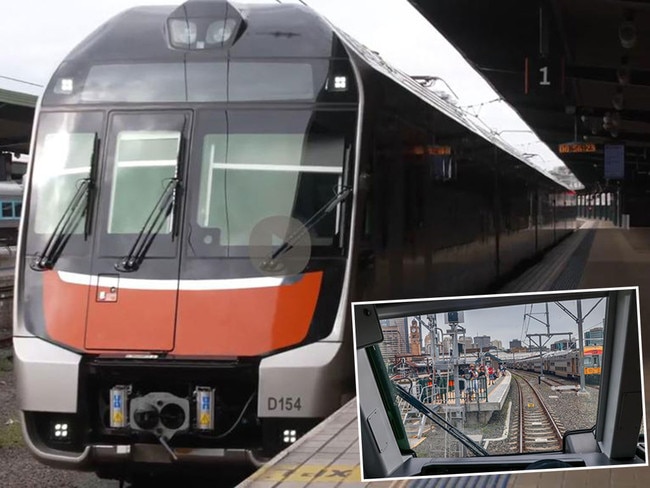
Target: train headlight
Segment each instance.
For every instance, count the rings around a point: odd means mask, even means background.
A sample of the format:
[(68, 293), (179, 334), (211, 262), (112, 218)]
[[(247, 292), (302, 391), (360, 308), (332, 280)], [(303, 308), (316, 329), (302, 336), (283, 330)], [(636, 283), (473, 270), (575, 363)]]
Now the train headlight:
[(197, 38), (197, 27), (195, 23), (182, 19), (169, 19), (169, 25), (170, 41), (173, 46), (179, 48), (186, 48), (195, 43)]
[(326, 89), (332, 92), (344, 92), (348, 90), (348, 81), (347, 76), (339, 75), (335, 75), (327, 80)]
[(54, 436), (56, 437), (63, 438), (67, 438), (68, 436), (68, 424), (66, 423), (56, 423), (54, 427)]
[(235, 19), (230, 18), (211, 23), (208, 27), (206, 35), (206, 43), (209, 45), (222, 44), (228, 42), (237, 29), (238, 21)]
[(202, 1), (190, 0), (177, 8), (167, 19), (168, 40), (172, 48), (191, 50), (216, 49), (230, 46), (236, 39), (237, 33), (242, 32), (246, 24), (241, 12), (227, 2)]
[(334, 79), (334, 88), (336, 89), (345, 90), (347, 87), (347, 78), (344, 76), (336, 76)]
[(68, 422), (60, 421), (61, 420), (56, 420), (51, 423), (50, 436), (51, 439), (56, 442), (70, 442), (71, 434), (71, 430)]
[(297, 431), (295, 430), (291, 430), (287, 429), (283, 431), (283, 442), (287, 444), (291, 444), (297, 441)]

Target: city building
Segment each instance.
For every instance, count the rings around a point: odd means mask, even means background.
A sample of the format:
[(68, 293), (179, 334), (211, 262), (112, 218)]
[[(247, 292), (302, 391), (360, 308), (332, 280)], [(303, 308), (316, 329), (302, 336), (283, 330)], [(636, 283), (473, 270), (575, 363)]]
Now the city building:
[(478, 336), (474, 337), (474, 347), (476, 348), (485, 349), (489, 349), (491, 340), (490, 336), (484, 335), (480, 336)]
[(419, 323), (416, 319), (412, 319), (409, 332), (409, 337), (410, 353), (418, 356), (422, 354), (421, 345), (421, 328)]
[(515, 339), (511, 340), (509, 344), (509, 348), (510, 350), (523, 348), (522, 347), (522, 345), (521, 340), (520, 340)]
[(401, 318), (397, 319), (380, 320), (384, 337), (384, 341), (379, 344), (380, 350), (385, 360), (391, 361), (398, 355), (408, 354), (410, 351), (408, 341), (409, 336), (408, 331), (405, 327), (406, 323), (406, 319)]
[(590, 346), (603, 345), (603, 338), (604, 330), (602, 326), (598, 327), (594, 327), (584, 333), (584, 341), (585, 339), (584, 346)]

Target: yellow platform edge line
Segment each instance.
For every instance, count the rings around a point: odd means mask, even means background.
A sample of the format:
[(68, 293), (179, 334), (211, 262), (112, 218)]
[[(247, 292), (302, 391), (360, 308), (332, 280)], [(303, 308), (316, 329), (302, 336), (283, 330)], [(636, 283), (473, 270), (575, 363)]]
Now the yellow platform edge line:
[(316, 482), (338, 483), (343, 482), (361, 482), (361, 474), (359, 465), (308, 465), (310, 464), (298, 465), (278, 464), (267, 468), (263, 468), (251, 476), (249, 480), (253, 482), (307, 482), (311, 483)]

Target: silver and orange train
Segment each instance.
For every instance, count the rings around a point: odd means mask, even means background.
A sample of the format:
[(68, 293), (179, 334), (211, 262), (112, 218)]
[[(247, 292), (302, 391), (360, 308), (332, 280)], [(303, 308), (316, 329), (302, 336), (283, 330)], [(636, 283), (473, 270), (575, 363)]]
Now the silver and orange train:
[[(569, 379), (577, 379), (580, 377), (579, 356), (579, 350), (574, 348), (569, 350), (552, 351), (543, 354), (540, 359), (539, 355), (514, 361), (509, 366), (527, 371), (540, 372), (541, 368), (545, 374), (550, 374)], [(603, 347), (600, 345), (590, 345), (584, 347), (583, 358), (585, 381), (591, 384), (600, 384), (602, 361)]]
[(567, 204), (566, 189), (500, 143), (493, 142), (457, 110), (301, 5), (234, 5), (221, 0), (193, 0), (178, 7), (134, 7), (109, 21), (72, 51), (54, 74), (40, 102), (35, 125), (19, 243), (14, 324), (15, 369), (24, 436), (30, 450), (40, 461), (62, 468), (96, 470), (101, 476), (126, 478), (142, 470), (239, 462), (256, 466), (291, 443), (349, 399), (354, 391), (350, 312), (351, 300), (447, 295), (484, 290), (513, 274), (519, 265), (574, 230), (575, 208)]

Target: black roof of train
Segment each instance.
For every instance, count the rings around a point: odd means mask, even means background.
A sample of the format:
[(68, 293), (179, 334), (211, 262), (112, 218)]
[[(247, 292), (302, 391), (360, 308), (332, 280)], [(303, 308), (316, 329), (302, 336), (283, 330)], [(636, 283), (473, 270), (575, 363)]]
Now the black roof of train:
[[(246, 27), (233, 45), (222, 49), (185, 50), (172, 48), (167, 41), (166, 23), (169, 16), (177, 10), (177, 6), (148, 6), (131, 8), (115, 16), (93, 32), (66, 57), (65, 61), (83, 61), (102, 62), (118, 60), (148, 60), (171, 61), (183, 59), (185, 55), (199, 59), (245, 58), (249, 57), (262, 58), (269, 57), (298, 58), (331, 57), (333, 30), (317, 13), (301, 5), (289, 4), (259, 5), (236, 5), (244, 20)], [(209, 2), (218, 5), (225, 2)]]

